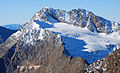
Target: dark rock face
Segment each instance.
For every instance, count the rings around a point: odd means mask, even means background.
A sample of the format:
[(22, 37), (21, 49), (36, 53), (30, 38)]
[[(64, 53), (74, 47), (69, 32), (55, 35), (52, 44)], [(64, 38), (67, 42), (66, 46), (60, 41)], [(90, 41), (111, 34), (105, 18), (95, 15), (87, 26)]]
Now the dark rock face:
[(107, 57), (97, 61), (92, 64), (90, 64), (87, 68), (87, 72), (96, 73), (120, 73), (120, 49), (117, 50), (109, 55)]
[(8, 37), (11, 37), (9, 36), (16, 32), (15, 30), (11, 30), (0, 26), (0, 44), (6, 41)]

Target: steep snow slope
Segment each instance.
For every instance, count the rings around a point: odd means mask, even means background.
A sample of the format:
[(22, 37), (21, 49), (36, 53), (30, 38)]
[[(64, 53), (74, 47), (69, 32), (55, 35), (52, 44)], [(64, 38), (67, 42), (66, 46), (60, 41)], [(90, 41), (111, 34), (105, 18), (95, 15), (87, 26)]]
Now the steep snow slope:
[[(36, 22), (28, 22), (30, 23), (25, 23), (27, 24), (23, 25), (21, 29), (23, 34), (21, 40), (25, 43), (28, 44), (33, 44), (31, 45), (35, 44), (34, 41), (38, 40), (42, 40), (43, 39), (43, 35), (41, 34), (44, 34), (44, 29), (40, 28), (39, 24), (36, 24)], [(23, 33), (23, 32), (24, 32), (25, 33)]]
[(16, 30), (21, 29), (19, 28), (23, 25), (19, 24), (7, 24), (5, 25), (0, 25), (1, 26), (11, 30)]
[(106, 35), (105, 33), (98, 33), (92, 32), (86, 28), (77, 27), (73, 25), (71, 25), (64, 23), (48, 23), (39, 21), (35, 22), (39, 24), (41, 28), (49, 30), (59, 34), (62, 36), (62, 41), (66, 44), (64, 45), (65, 47), (71, 55), (71, 56), (75, 57), (79, 57), (79, 56), (83, 58), (89, 62), (90, 63), (91, 63), (99, 59), (103, 58), (109, 54), (111, 52), (112, 52), (120, 47), (120, 36), (118, 32), (114, 32), (110, 34)]

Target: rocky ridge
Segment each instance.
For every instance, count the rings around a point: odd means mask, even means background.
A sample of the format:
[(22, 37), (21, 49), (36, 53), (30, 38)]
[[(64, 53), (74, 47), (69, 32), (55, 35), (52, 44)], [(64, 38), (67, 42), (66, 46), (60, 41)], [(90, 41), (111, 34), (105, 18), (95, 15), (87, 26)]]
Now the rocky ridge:
[(81, 8), (77, 9), (74, 9), (70, 11), (67, 11), (58, 9), (54, 9), (49, 7), (46, 7), (40, 10), (40, 11), (35, 14), (31, 20), (32, 21), (37, 21), (35, 20), (43, 21), (47, 21), (52, 23), (57, 22), (62, 22), (74, 25), (75, 26), (82, 27), (82, 28), (86, 27), (93, 32), (108, 33), (110, 33), (114, 31), (117, 31), (119, 27), (119, 24), (114, 22), (112, 22), (108, 20), (101, 17), (97, 16), (91, 12), (84, 9), (79, 9)]
[(93, 63), (94, 64), (90, 64), (90, 65), (86, 67), (87, 73), (94, 73), (92, 72), (97, 73), (120, 73), (120, 49), (118, 50), (117, 50), (106, 57)]

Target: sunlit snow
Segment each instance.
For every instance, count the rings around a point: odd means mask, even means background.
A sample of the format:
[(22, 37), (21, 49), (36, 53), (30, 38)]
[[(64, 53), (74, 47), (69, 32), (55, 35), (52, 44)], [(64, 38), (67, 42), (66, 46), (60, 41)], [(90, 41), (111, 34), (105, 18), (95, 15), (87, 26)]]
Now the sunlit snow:
[[(103, 58), (108, 55), (110, 52), (113, 52), (115, 49), (118, 49), (120, 45), (119, 41), (120, 41), (120, 37), (118, 32), (114, 32), (112, 34), (109, 34), (107, 35), (105, 33), (95, 33), (95, 32), (92, 32), (87, 29), (87, 28), (80, 28), (80, 27), (77, 27), (69, 24), (66, 24), (66, 23), (51, 23), (51, 24), (48, 24), (44, 22), (44, 24), (43, 24), (43, 21), (42, 24), (41, 23), (38, 25), (43, 26), (41, 28), (43, 27), (44, 29), (47, 29), (54, 32), (60, 34), (62, 36), (62, 40), (65, 44), (64, 46), (65, 46), (65, 48), (67, 49), (71, 56), (73, 56), (73, 57), (81, 57), (88, 61), (89, 63), (91, 63), (97, 60)], [(111, 47), (107, 47), (107, 45), (111, 45)], [(47, 26), (52, 26), (52, 27), (49, 27), (47, 28)], [(47, 24), (47, 26), (45, 25), (44, 24)], [(44, 27), (45, 26), (45, 27)]]

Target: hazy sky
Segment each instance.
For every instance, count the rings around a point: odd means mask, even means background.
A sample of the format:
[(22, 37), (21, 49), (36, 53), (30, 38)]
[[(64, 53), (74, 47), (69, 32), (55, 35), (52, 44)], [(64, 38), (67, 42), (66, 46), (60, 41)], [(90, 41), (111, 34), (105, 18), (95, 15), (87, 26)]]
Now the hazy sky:
[(95, 14), (99, 16), (101, 16), (107, 19), (118, 22), (119, 20), (120, 22), (120, 0), (0, 0), (0, 24), (23, 24), (29, 20), (30, 20), (33, 15), (34, 14), (39, 11), (40, 11), (40, 9), (46, 6), (49, 6), (50, 7), (68, 10), (80, 8), (85, 9), (89, 11), (91, 11)]

